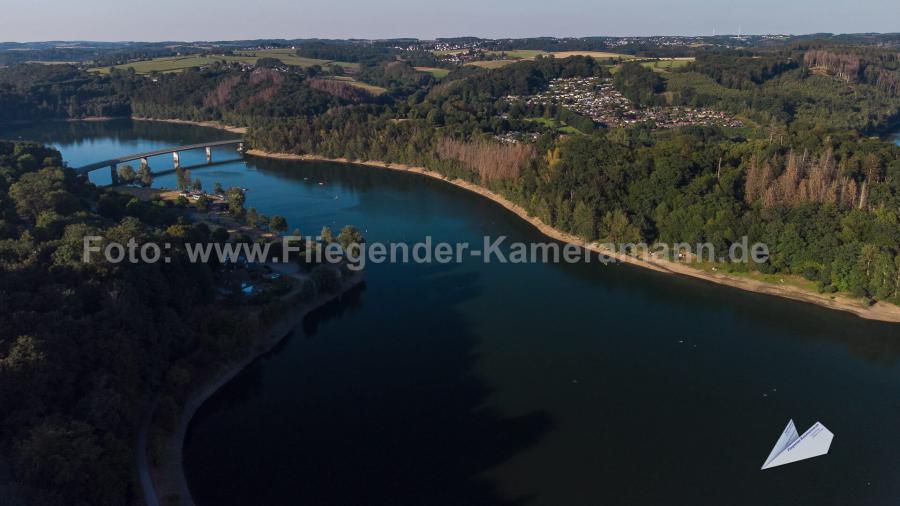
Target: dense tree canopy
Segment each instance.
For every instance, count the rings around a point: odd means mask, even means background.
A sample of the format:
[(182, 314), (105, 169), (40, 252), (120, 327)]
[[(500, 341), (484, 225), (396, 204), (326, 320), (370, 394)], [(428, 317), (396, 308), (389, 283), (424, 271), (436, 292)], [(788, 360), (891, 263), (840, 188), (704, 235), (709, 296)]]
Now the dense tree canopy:
[(633, 102), (643, 105), (654, 105), (661, 102), (659, 95), (665, 88), (665, 82), (657, 73), (637, 62), (625, 62), (621, 66), (615, 76), (614, 83), (624, 96), (628, 98)]
[(69, 65), (22, 64), (0, 70), (0, 108), (2, 121), (71, 118), (127, 116), (131, 113), (127, 97), (133, 83), (123, 78), (90, 76)]
[[(213, 304), (212, 264), (189, 264), (180, 246), (186, 241), (209, 241), (210, 235), (206, 226), (183, 223), (177, 211), (161, 202), (146, 202), (98, 188), (62, 165), (59, 153), (35, 144), (0, 142), (0, 406), (0, 453), (6, 456), (31, 503), (43, 505), (101, 505), (126, 504), (135, 496), (133, 443), (143, 410), (165, 382), (164, 374), (176, 361), (189, 355), (217, 354), (222, 343), (247, 341), (246, 327), (238, 331), (241, 312)], [(171, 263), (110, 263), (98, 254), (85, 263), (83, 238), (94, 235), (123, 243), (133, 236), (141, 244), (150, 241), (174, 244)]]
[[(724, 269), (804, 277), (824, 292), (839, 292), (900, 304), (900, 147), (873, 136), (900, 123), (897, 55), (877, 47), (802, 41), (776, 47), (723, 52), (692, 49), (698, 60), (677, 71), (655, 72), (644, 62), (619, 63), (584, 57), (540, 57), (493, 70), (462, 66), (441, 79), (416, 70), (404, 53), (372, 45), (312, 43), (300, 47), (303, 56), (361, 63), (356, 79), (389, 89), (379, 98), (311, 69), (303, 71), (221, 65), (175, 74), (140, 76), (116, 71), (107, 76), (89, 74), (69, 66), (17, 66), (0, 70), (0, 114), (4, 119), (73, 118), (96, 115), (124, 115), (222, 121), (249, 127), (248, 143), (263, 150), (419, 165), (492, 188), (550, 225), (592, 241), (710, 242), (723, 252), (743, 237), (768, 244), (771, 255), (764, 264), (727, 264)], [(133, 491), (130, 448), (141, 405), (167, 381), (166, 371), (191, 352), (239, 346), (253, 321), (235, 321), (239, 313), (210, 310), (210, 269), (177, 261), (164, 267), (80, 263), (81, 238), (89, 232), (182, 242), (188, 238), (215, 240), (206, 229), (180, 222), (170, 208), (97, 189), (64, 168), (57, 152), (36, 145), (0, 142), (0, 391), (2, 450), (41, 504), (121, 504)], [(606, 129), (562, 106), (518, 103), (505, 97), (532, 95), (545, 89), (554, 78), (609, 78), (626, 97), (645, 106), (708, 107), (738, 116), (746, 126), (733, 128), (691, 126), (661, 131), (647, 125)], [(598, 40), (531, 40), (540, 49), (603, 49), (609, 41)], [(319, 269), (315, 275), (325, 289), (334, 289), (333, 273)], [(242, 195), (230, 191), (233, 215), (244, 215)], [(289, 227), (275, 216), (268, 226), (281, 233)], [(347, 228), (336, 238), (343, 243), (359, 234)], [(528, 134), (527, 141), (502, 137), (509, 131)], [(562, 122), (574, 128), (563, 132), (549, 125)], [(134, 178), (150, 182), (151, 175), (132, 171)], [(263, 221), (251, 208), (246, 219)]]

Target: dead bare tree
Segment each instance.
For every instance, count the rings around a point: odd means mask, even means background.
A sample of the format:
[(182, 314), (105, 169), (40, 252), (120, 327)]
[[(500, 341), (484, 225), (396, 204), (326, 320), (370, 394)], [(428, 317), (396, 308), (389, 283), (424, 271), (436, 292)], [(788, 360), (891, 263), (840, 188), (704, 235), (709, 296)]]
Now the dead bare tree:
[(466, 168), (472, 170), (478, 174), (483, 184), (499, 180), (505, 180), (517, 178), (525, 167), (535, 159), (536, 153), (533, 146), (525, 144), (505, 144), (493, 143), (486, 140), (470, 142), (463, 142), (449, 138), (443, 138), (438, 142), (436, 152), (441, 160), (457, 160)]

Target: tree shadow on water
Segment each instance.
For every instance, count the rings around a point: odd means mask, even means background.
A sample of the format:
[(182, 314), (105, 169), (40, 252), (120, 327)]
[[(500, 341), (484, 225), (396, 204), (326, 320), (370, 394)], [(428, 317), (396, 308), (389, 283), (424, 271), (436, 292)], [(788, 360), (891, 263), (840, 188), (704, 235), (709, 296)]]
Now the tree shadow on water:
[(480, 295), (478, 274), (424, 269), (414, 277), (427, 276), (429, 283), (413, 280), (418, 292), (394, 296), (380, 289), (377, 295), (361, 289), (310, 314), (303, 325), (304, 334), (315, 339), (291, 339), (279, 353), (284, 363), (275, 358), (264, 367), (290, 368), (291, 373), (276, 372), (287, 384), (263, 387), (262, 400), (249, 400), (245, 406), (218, 414), (214, 402), (198, 421), (186, 455), (189, 478), (197, 505), (259, 504), (460, 506), (467, 505), (519, 506), (529, 504), (534, 497), (511, 497), (485, 475), (535, 443), (554, 428), (548, 412), (534, 411), (518, 416), (506, 416), (488, 404), (492, 389), (475, 371), (480, 336), (475, 335), (455, 306)]
[[(315, 310), (302, 321), (301, 325), (302, 333), (305, 337), (310, 338), (315, 336), (320, 325), (346, 317), (360, 310), (363, 306), (364, 299), (363, 295), (367, 287), (365, 280), (359, 284), (344, 293), (338, 298)], [(287, 339), (281, 345), (286, 345)]]

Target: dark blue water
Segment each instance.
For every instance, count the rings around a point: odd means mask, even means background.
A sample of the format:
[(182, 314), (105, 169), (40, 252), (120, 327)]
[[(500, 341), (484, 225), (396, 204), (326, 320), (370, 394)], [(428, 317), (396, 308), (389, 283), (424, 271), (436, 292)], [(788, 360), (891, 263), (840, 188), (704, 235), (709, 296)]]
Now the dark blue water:
[[(372, 265), (365, 286), (307, 318), (277, 350), (255, 363), (205, 405), (192, 424), (185, 451), (189, 483), (198, 505), (628, 505), (883, 505), (900, 503), (900, 326), (878, 323), (808, 305), (625, 266), (577, 265), (504, 265), (468, 259), (461, 265)], [(534, 229), (492, 202), (445, 184), (418, 176), (359, 166), (252, 159), (193, 171), (209, 187), (215, 182), (249, 188), (248, 204), (268, 214), (281, 214), (304, 234), (354, 223), (370, 241), (465, 241), (480, 245), (483, 236), (507, 235), (511, 241), (545, 241)], [(194, 127), (119, 122), (100, 124), (55, 124), (0, 133), (55, 142), (74, 166), (118, 154), (232, 135)], [(791, 417), (802, 431), (819, 420), (836, 434), (829, 455), (763, 472), (758, 470)], [(156, 184), (174, 186), (172, 175), (158, 178)]]

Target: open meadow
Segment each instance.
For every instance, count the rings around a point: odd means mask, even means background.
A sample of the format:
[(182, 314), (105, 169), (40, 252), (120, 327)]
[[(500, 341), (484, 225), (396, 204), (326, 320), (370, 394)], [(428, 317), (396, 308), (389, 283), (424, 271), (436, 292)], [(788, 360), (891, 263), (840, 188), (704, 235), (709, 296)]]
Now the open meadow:
[(331, 79), (345, 82), (351, 85), (369, 92), (376, 96), (386, 92), (387, 91), (385, 88), (358, 81), (351, 77), (347, 76), (336, 76)]
[(586, 56), (604, 60), (629, 60), (639, 58), (633, 55), (600, 51), (562, 51), (550, 52), (538, 50), (511, 50), (507, 51), (490, 51), (486, 54), (504, 59), (492, 60), (473, 61), (465, 64), (468, 65), (491, 69), (500, 68), (516, 61), (532, 60), (538, 56), (552, 56), (555, 58), (567, 58), (573, 56)]
[[(234, 55), (192, 55), (168, 57), (163, 57), (127, 63), (115, 66), (115, 68), (126, 70), (131, 67), (139, 74), (179, 72), (189, 68), (201, 67), (218, 62), (255, 64), (259, 58), (272, 58), (280, 60), (284, 64), (306, 68), (315, 65), (323, 66), (337, 65), (349, 70), (357, 70), (359, 65), (355, 63), (307, 58), (298, 56), (292, 48), (277, 49), (237, 51)], [(89, 70), (105, 74), (109, 72), (109, 67), (97, 67)]]
[[(657, 73), (666, 74), (670, 73), (674, 70), (684, 67), (695, 60), (691, 57), (680, 57), (678, 58), (670, 58), (648, 59), (635, 60), (643, 66), (652, 70)], [(621, 67), (621, 63), (609, 67), (611, 73), (616, 74)]]
[(480, 68), (495, 69), (503, 67), (509, 64), (514, 63), (521, 60), (482, 60), (480, 61), (475, 61), (466, 63), (466, 65), (480, 67)]
[(424, 72), (432, 74), (435, 78), (440, 79), (444, 77), (450, 73), (450, 70), (448, 69), (433, 67), (415, 67), (416, 71)]

